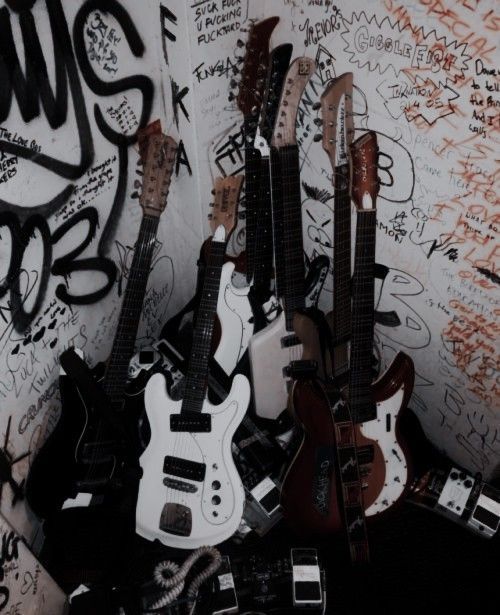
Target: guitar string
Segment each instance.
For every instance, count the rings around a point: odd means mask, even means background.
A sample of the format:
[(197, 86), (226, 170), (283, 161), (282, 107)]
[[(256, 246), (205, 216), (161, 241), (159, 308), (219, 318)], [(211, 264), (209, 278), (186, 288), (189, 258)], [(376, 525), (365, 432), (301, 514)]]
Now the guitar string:
[[(113, 365), (113, 356), (116, 352), (116, 341), (123, 332), (123, 319), (122, 314), (132, 300), (133, 285), (137, 283), (135, 271), (143, 261), (145, 254), (149, 256), (148, 252), (153, 248), (151, 234), (155, 229), (158, 219), (147, 216), (143, 216), (138, 238), (139, 244), (139, 250), (134, 255), (126, 290), (115, 335), (115, 341), (111, 353), (110, 362), (105, 370), (102, 387), (106, 391), (106, 382), (108, 375), (109, 365)], [(98, 420), (98, 424), (96, 432), (96, 438), (97, 446), (94, 446), (90, 464), (85, 475), (87, 479), (92, 481), (95, 476), (99, 476), (97, 459), (101, 457), (101, 452), (105, 449), (101, 442), (104, 431), (104, 423), (101, 416)], [(113, 455), (113, 465), (110, 477), (111, 479), (116, 468), (116, 456)], [(111, 406), (110, 412), (115, 412)], [(112, 407), (114, 400), (110, 400)], [(131, 289), (128, 295), (129, 286)]]

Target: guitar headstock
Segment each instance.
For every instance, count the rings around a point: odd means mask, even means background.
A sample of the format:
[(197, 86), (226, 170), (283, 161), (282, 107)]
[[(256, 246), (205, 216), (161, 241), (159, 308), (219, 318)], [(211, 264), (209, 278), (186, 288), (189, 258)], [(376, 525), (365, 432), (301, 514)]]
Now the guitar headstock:
[(272, 136), (271, 145), (278, 148), (288, 145), (292, 145), (296, 143), (296, 121), (299, 103), (306, 86), (310, 78), (315, 71), (316, 67), (314, 60), (307, 57), (299, 57), (294, 60), (287, 71), (278, 109), (277, 117)]
[(147, 141), (141, 146), (144, 153), (143, 164), (144, 175), (143, 173), (142, 188), (139, 201), (145, 215), (159, 217), (165, 208), (177, 151), (177, 144), (174, 139), (162, 133), (155, 133), (147, 136)]
[(271, 34), (279, 21), (279, 17), (274, 16), (258, 22), (252, 25), (246, 46), (246, 51), (237, 100), (238, 107), (245, 117), (253, 115), (257, 118), (262, 100), (262, 95), (269, 56), (269, 45)]
[[(212, 241), (216, 241), (227, 240), (237, 224), (237, 207), (244, 176), (242, 175), (235, 176), (219, 177), (215, 179), (214, 188), (214, 203), (210, 219), (210, 226), (214, 236)], [(220, 226), (223, 226), (225, 230), (225, 238), (221, 239), (217, 231)]]
[(379, 181), (377, 171), (377, 160), (378, 156), (377, 135), (374, 131), (369, 131), (364, 134), (353, 142), (350, 149), (351, 153), (352, 169), (352, 198), (358, 211), (376, 210), (376, 200), (379, 190)]
[[(289, 66), (293, 48), (293, 44), (287, 43), (278, 46), (271, 51), (269, 58), (269, 63), (264, 96), (262, 103), (261, 114), (259, 125), (260, 136), (265, 141), (265, 145), (270, 146), (284, 80)], [(256, 148), (258, 149), (257, 144), (256, 140)]]
[(324, 149), (327, 153), (333, 168), (349, 163), (349, 151), (353, 138), (354, 133), (352, 103), (353, 79), (353, 73), (345, 73), (330, 82), (321, 97), (321, 108), (323, 124), (323, 136), (322, 143)]

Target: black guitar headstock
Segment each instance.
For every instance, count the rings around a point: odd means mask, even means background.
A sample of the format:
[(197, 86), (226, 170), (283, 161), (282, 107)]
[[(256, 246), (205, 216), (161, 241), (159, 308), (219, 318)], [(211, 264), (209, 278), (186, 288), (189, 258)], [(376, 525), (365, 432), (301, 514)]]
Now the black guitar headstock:
[[(285, 78), (289, 66), (293, 48), (293, 44), (282, 44), (272, 50), (269, 59), (269, 63), (259, 125), (260, 136), (269, 146), (271, 141), (280, 99), (281, 94)], [(257, 142), (255, 147), (259, 148)]]

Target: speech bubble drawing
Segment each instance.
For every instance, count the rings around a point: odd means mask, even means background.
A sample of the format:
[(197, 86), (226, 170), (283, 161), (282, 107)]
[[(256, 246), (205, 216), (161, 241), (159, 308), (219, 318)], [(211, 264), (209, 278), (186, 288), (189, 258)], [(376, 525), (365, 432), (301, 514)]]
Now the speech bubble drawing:
[(403, 80), (385, 79), (377, 86), (376, 90), (383, 99), (388, 112), (394, 119), (398, 119), (404, 114), (409, 122), (414, 121), (417, 117), (421, 117), (430, 125), (434, 124), (438, 119), (445, 117), (455, 112), (452, 102), (460, 96), (451, 86), (439, 87), (430, 79), (424, 80), (417, 76), (414, 83)]
[(409, 24), (403, 27), (397, 22), (393, 23), (387, 16), (380, 23), (375, 16), (368, 18), (364, 11), (359, 14), (353, 13), (350, 21), (344, 18), (344, 30), (341, 34), (346, 44), (344, 51), (350, 55), (349, 61), (361, 68), (366, 67), (370, 72), (377, 71), (382, 75), (389, 69), (393, 70), (396, 77), (402, 72), (414, 81), (417, 75), (424, 79), (431, 78), (438, 87), (463, 79), (470, 56), (466, 55), (467, 43), (447, 42), (445, 37), (438, 38), (435, 29), (424, 35), (423, 28), (415, 29)]

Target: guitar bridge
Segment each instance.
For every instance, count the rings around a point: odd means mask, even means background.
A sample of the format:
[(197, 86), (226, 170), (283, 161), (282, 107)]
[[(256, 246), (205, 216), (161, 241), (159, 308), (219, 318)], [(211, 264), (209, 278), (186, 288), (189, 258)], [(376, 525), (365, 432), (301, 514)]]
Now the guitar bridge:
[(192, 529), (192, 514), (190, 509), (184, 505), (176, 503), (166, 503), (163, 508), (160, 519), (159, 526), (160, 530), (179, 536), (190, 536)]

